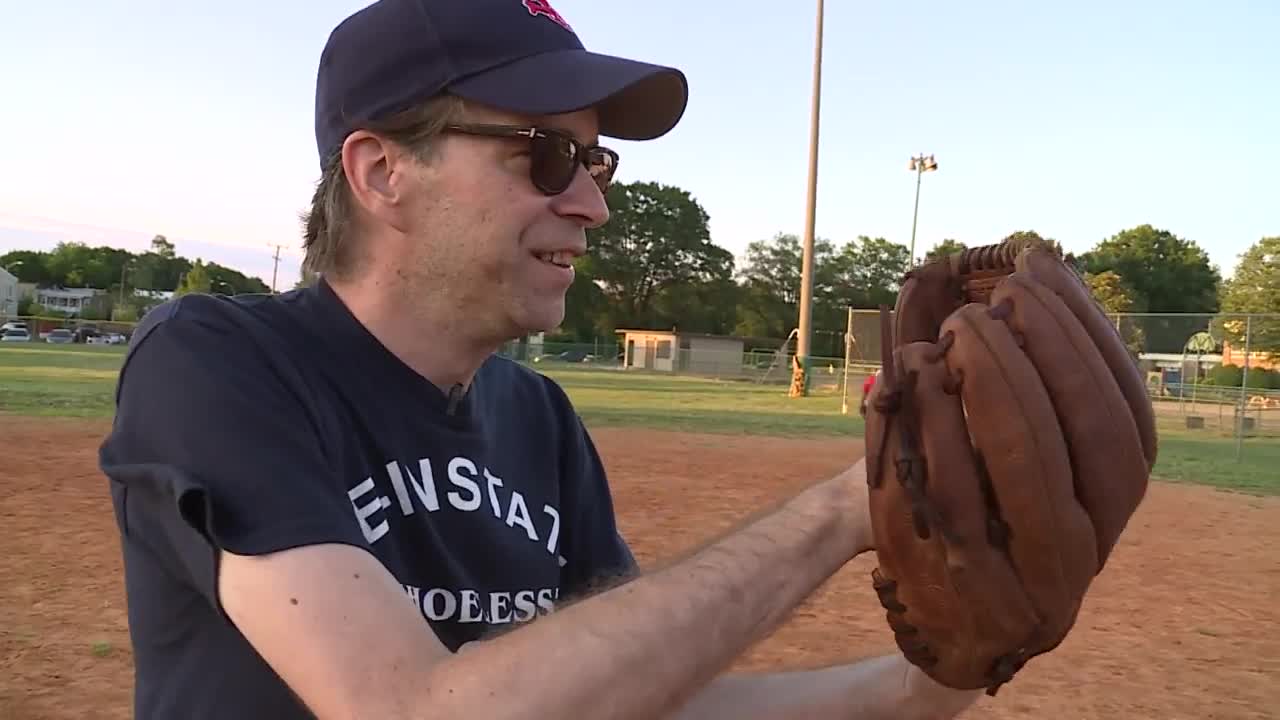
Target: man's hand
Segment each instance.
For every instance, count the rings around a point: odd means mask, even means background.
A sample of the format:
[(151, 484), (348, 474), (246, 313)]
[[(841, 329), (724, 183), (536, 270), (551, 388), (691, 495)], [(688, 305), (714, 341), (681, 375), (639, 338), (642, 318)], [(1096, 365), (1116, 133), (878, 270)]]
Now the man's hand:
[(773, 632), (810, 593), (853, 557), (871, 547), (864, 467), (861, 460), (839, 476), (817, 483), (773, 510), (682, 559), (612, 589), (563, 608), (516, 631), (468, 647), (465, 652), (450, 655), (412, 608), (396, 580), (368, 552), (345, 546), (311, 546), (259, 557), (222, 556), (219, 595), (229, 616), (255, 648), (320, 719), (358, 717), (436, 718), (474, 715), (491, 719), (589, 717), (599, 720), (660, 718), (680, 708), (747, 648)]

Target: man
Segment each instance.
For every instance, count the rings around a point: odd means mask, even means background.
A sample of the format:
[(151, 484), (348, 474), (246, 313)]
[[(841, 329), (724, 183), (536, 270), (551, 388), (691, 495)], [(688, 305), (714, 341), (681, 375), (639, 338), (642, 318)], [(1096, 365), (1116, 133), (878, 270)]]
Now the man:
[(322, 55), (317, 83), (316, 134), (322, 174), (306, 224), (306, 266), (320, 275), (313, 288), (253, 299), (189, 295), (157, 308), (140, 323), (122, 371), (115, 424), (101, 451), (121, 530), (136, 668), (136, 718), (619, 718), (949, 718), (977, 696), (940, 688), (896, 655), (811, 672), (721, 676), (738, 655), (779, 626), (798, 603), (870, 543), (863, 465), (819, 482), (766, 515), (671, 564), (641, 574), (617, 530), (604, 467), (568, 399), (556, 383), (493, 354), (504, 341), (560, 323), (574, 258), (586, 252), (585, 230), (608, 221), (603, 192), (618, 160), (596, 137), (655, 138), (673, 128), (686, 107), (686, 79), (676, 70), (585, 52), (565, 19), (543, 0), (381, 0), (336, 27)]

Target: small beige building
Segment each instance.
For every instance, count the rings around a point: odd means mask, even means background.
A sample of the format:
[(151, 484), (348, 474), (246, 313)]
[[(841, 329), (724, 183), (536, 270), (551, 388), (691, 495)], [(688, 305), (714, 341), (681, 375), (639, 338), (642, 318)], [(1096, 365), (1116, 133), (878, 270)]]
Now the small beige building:
[(719, 375), (739, 374), (743, 371), (745, 340), (738, 337), (675, 331), (620, 329), (616, 333), (622, 336), (624, 369), (633, 368), (659, 371)]

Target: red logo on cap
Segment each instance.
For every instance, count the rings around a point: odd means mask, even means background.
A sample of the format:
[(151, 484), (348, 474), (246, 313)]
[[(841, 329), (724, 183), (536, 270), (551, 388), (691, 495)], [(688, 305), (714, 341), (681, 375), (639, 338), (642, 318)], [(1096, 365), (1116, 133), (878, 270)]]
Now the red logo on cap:
[(547, 0), (522, 0), (522, 4), (527, 9), (531, 16), (543, 16), (548, 18), (555, 22), (567, 30), (573, 32), (570, 26), (558, 12), (550, 4)]

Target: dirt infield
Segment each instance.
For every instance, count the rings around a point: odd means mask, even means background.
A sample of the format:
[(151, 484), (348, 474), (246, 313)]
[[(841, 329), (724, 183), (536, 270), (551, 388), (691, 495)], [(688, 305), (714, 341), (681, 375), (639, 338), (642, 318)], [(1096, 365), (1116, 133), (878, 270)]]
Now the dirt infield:
[[(984, 698), (965, 718), (1089, 718), (1232, 719), (1280, 717), (1280, 499), (1239, 496), (1196, 487), (1156, 484), (1091, 595), (1075, 631), (1055, 654), (1037, 659), (996, 698)], [(0, 576), (0, 718), (130, 718), (131, 663), (116, 535), (105, 485), (96, 468), (96, 450), (107, 423), (0, 417), (0, 514), (7, 526)], [(844, 467), (860, 454), (859, 442), (702, 436), (608, 428), (597, 433), (599, 447), (612, 475), (622, 526), (643, 564), (662, 562), (728, 528), (808, 481)], [(805, 667), (853, 659), (894, 649), (868, 581), (874, 558), (862, 557), (839, 574), (777, 634), (744, 657), (738, 669)]]

